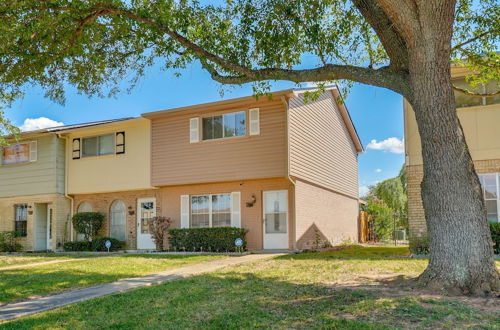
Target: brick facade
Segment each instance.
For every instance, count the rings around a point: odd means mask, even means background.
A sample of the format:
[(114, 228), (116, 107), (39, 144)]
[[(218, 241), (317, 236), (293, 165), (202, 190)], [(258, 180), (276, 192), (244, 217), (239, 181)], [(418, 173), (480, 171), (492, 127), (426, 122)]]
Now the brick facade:
[[(407, 172), (407, 180), (408, 208), (409, 230), (410, 240), (414, 237), (418, 237), (425, 236), (427, 231), (423, 206), (421, 198), (421, 192), (420, 185), (423, 178), (423, 165), (412, 165), (410, 166), (406, 166)], [(473, 162), (477, 173), (495, 173), (500, 172), (500, 159), (494, 159), (490, 160), (477, 160)]]
[[(64, 195), (60, 194), (47, 194), (43, 195), (21, 196), (4, 198), (0, 198), (0, 231), (13, 231), (15, 227), (14, 221), (15, 217), (15, 204), (28, 204), (27, 227), (27, 237), (18, 238), (18, 242), (22, 245), (23, 250), (30, 251), (34, 250), (35, 239), (34, 235), (35, 231), (35, 223), (37, 220), (35, 216), (35, 205), (40, 204), (45, 204), (53, 210), (53, 218), (52, 245), (47, 249), (54, 250), (60, 250), (65, 242), (69, 240), (70, 201)], [(46, 221), (45, 214), (43, 221)]]
[(109, 227), (110, 219), (110, 209), (113, 202), (120, 199), (125, 205), (126, 209), (126, 249), (137, 249), (137, 200), (141, 198), (156, 198), (157, 215), (161, 214), (161, 199), (159, 195), (159, 190), (150, 189), (152, 190), (124, 191), (93, 194), (83, 194), (74, 196), (74, 212), (76, 213), (80, 204), (86, 202), (90, 204), (93, 212), (100, 212), (106, 215), (105, 222), (99, 233), (100, 236), (110, 236), (110, 231)]

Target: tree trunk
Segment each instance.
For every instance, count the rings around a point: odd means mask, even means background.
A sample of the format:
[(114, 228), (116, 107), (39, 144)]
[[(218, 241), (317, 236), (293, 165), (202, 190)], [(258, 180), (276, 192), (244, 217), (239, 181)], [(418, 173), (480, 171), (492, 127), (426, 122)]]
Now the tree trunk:
[(424, 176), (421, 186), (422, 197), (431, 249), (430, 263), (419, 279), (421, 283), (436, 288), (445, 288), (459, 293), (474, 294), (483, 294), (499, 289), (500, 282), (493, 255), (492, 242), (486, 216), (486, 211), (479, 180), (474, 167), (457, 114), (451, 82), (449, 61), (452, 29), (454, 1), (450, 1), (450, 9), (444, 5), (426, 8), (419, 13), (421, 25), (419, 34), (409, 49), (409, 69), (412, 94), (411, 103), (415, 113), (422, 145)]

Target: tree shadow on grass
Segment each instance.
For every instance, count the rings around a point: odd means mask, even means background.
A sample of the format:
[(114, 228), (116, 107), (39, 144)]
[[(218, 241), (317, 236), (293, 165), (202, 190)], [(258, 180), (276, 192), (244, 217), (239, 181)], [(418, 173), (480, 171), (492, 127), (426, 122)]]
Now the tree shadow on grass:
[(284, 281), (277, 277), (262, 277), (250, 272), (225, 271), (227, 272), (202, 275), (88, 301), (1, 325), (0, 328), (12, 329), (27, 328), (86, 328), (214, 329), (284, 328), (288, 329), (321, 328), (349, 329), (424, 328), (473, 326), (490, 326), (500, 319), (500, 315), (482, 314), (462, 304), (446, 299), (423, 299), (409, 296), (392, 298), (380, 297), (373, 291), (339, 288), (324, 284), (307, 284)]

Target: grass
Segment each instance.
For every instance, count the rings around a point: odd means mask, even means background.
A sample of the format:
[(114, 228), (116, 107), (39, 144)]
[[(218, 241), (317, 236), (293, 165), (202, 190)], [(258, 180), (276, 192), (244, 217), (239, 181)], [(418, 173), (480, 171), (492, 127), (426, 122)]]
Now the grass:
[(184, 256), (162, 255), (120, 255), (122, 256), (98, 257), (78, 261), (37, 266), (0, 271), (0, 304), (31, 297), (56, 293), (64, 290), (111, 282), (124, 278), (139, 276), (186, 265), (219, 258), (214, 256)]
[(77, 255), (67, 256), (52, 254), (28, 254), (24, 255), (0, 255), (0, 268), (17, 265), (21, 265), (41, 262), (57, 260), (73, 259), (76, 258), (89, 257), (86, 255)]
[(426, 267), (427, 260), (405, 258), (409, 251), (405, 248), (373, 247), (357, 247), (341, 251), (290, 255), (225, 269), (212, 273), (170, 282), (164, 284), (91, 300), (0, 325), (0, 329), (60, 329), (65, 328), (80, 329), (97, 328), (186, 329), (297, 328), (376, 329), (409, 328), (414, 329), (443, 328), (471, 328), (500, 329), (500, 312), (483, 312), (453, 298), (427, 298), (404, 293), (398, 296), (385, 295), (378, 291), (366, 288), (343, 287), (339, 285), (356, 280), (360, 283), (373, 284), (379, 281), (371, 275), (380, 273), (407, 278), (414, 277)]

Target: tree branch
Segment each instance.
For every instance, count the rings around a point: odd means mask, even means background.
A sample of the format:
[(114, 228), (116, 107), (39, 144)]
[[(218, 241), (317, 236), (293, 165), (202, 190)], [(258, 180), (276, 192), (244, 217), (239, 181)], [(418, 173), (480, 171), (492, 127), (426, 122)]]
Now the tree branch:
[(376, 4), (373, 0), (353, 0), (353, 3), (374, 30), (379, 38), (391, 61), (391, 65), (395, 70), (406, 69), (408, 66), (408, 52), (404, 40), (394, 27), (394, 25), (380, 6)]
[(477, 36), (467, 40), (459, 44), (454, 46), (451, 50), (453, 51), (459, 49), (468, 44), (473, 42), (486, 36), (493, 32), (497, 32), (498, 34), (498, 31), (494, 29), (493, 29), (482, 33)]

